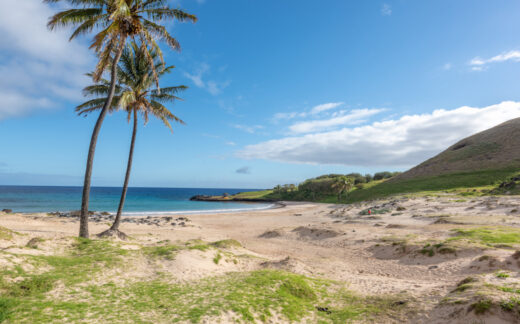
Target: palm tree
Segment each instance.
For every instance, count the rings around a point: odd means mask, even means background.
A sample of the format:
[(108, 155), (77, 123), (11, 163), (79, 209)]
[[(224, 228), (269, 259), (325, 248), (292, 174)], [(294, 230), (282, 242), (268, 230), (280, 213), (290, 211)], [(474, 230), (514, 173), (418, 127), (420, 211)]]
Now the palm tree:
[(158, 76), (153, 64), (153, 59), (147, 49), (153, 49), (162, 58), (161, 50), (155, 40), (159, 39), (175, 50), (180, 50), (180, 46), (176, 39), (169, 34), (165, 27), (159, 24), (161, 21), (168, 20), (191, 21), (196, 23), (196, 17), (181, 10), (169, 8), (167, 0), (42, 0), (47, 3), (66, 2), (74, 7), (60, 12), (51, 17), (47, 26), (52, 30), (58, 27), (73, 26), (75, 29), (71, 36), (70, 40), (94, 30), (100, 30), (94, 37), (90, 48), (95, 50), (99, 57), (95, 71), (92, 75), (94, 82), (99, 82), (104, 71), (111, 66), (110, 75), (109, 90), (105, 101), (101, 109), (92, 133), (88, 154), (83, 186), (79, 236), (88, 239), (88, 209), (92, 170), (96, 144), (100, 129), (107, 112), (111, 106), (115, 91), (117, 79), (117, 66), (126, 44), (128, 37), (134, 40), (138, 38), (149, 62), (152, 67), (154, 77), (158, 86)]
[[(119, 205), (115, 219), (110, 229), (99, 234), (99, 236), (117, 236), (125, 240), (126, 235), (119, 230), (119, 226), (128, 188), (131, 170), (138, 123), (138, 114), (142, 115), (146, 124), (150, 114), (158, 118), (172, 131), (170, 119), (183, 124), (185, 123), (169, 111), (163, 104), (181, 99), (175, 95), (180, 91), (185, 90), (187, 86), (181, 86), (162, 88), (160, 93), (157, 89), (152, 90), (156, 78), (170, 72), (173, 66), (166, 67), (160, 60), (158, 52), (153, 50), (149, 52), (153, 60), (154, 67), (150, 66), (146, 51), (142, 47), (133, 42), (124, 50), (117, 69), (118, 83), (113, 105), (108, 110), (113, 111), (120, 109), (127, 112), (129, 122), (133, 117), (133, 128), (125, 178)], [(110, 81), (102, 80), (98, 83), (84, 88), (84, 95), (95, 97), (76, 108), (77, 114), (84, 115), (102, 109), (110, 90)]]
[(337, 199), (339, 203), (341, 200), (341, 196), (344, 192), (347, 193), (352, 189), (354, 184), (354, 180), (352, 178), (345, 176), (340, 176), (336, 178), (335, 178), (334, 182), (332, 186), (336, 191), (338, 196)]

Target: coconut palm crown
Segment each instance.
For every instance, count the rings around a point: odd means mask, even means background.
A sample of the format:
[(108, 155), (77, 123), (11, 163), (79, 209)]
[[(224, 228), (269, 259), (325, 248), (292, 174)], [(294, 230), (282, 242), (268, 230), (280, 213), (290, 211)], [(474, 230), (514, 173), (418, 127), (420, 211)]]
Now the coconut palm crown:
[[(51, 30), (58, 27), (73, 26), (75, 30), (70, 37), (71, 40), (83, 34), (89, 33), (95, 29), (100, 31), (94, 37), (91, 47), (98, 53), (100, 59), (93, 74), (95, 82), (99, 81), (103, 72), (110, 63), (111, 55), (124, 45), (127, 38), (139, 39), (144, 48), (149, 48), (155, 51), (163, 62), (161, 51), (156, 40), (162, 40), (174, 50), (181, 50), (178, 42), (159, 22), (169, 20), (188, 21), (197, 22), (196, 17), (179, 9), (169, 8), (167, 0), (43, 0), (48, 3), (66, 2), (75, 7), (77, 7), (59, 12), (50, 18), (48, 26)], [(146, 53), (147, 58), (153, 68), (153, 59), (150, 54)], [(153, 69), (156, 78), (155, 69)]]
[[(177, 93), (186, 89), (185, 85), (162, 88), (160, 90), (154, 89), (155, 78), (153, 68), (158, 77), (170, 72), (175, 66), (166, 66), (159, 58), (159, 54), (156, 50), (148, 51), (144, 51), (141, 46), (133, 42), (123, 50), (123, 53), (117, 68), (118, 83), (116, 87), (114, 99), (109, 111), (123, 110), (127, 112), (129, 121), (134, 112), (139, 112), (143, 117), (146, 124), (151, 114), (159, 119), (172, 131), (171, 120), (184, 124), (184, 122), (167, 109), (164, 104), (182, 99), (176, 96)], [(84, 95), (93, 98), (75, 108), (79, 115), (86, 115), (94, 111), (101, 110), (109, 92), (110, 82), (105, 79), (101, 79), (98, 83), (86, 87), (83, 91)], [(149, 63), (148, 54), (153, 61), (154, 68)]]

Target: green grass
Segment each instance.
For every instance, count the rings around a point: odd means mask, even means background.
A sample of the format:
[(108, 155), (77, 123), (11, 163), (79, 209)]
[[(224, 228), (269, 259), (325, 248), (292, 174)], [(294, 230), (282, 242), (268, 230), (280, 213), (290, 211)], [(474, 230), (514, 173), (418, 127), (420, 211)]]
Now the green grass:
[(0, 226), (0, 240), (11, 240), (13, 237), (13, 231), (10, 230), (4, 227)]
[(261, 190), (263, 191), (258, 191), (244, 192), (233, 195), (232, 194), (232, 198), (245, 199), (265, 199), (265, 197), (273, 193), (273, 190)]
[(456, 240), (465, 239), (469, 241), (486, 245), (491, 246), (514, 244), (520, 244), (520, 229), (508, 227), (478, 227), (480, 228), (464, 229), (457, 229), (453, 230), (455, 233), (455, 237), (450, 238), (449, 240)]
[(510, 275), (506, 273), (502, 272), (498, 272), (497, 274), (496, 272), (496, 277), (499, 278), (506, 278), (510, 277)]
[[(144, 281), (127, 281), (115, 283), (97, 284), (91, 283), (110, 267), (123, 272), (130, 266), (133, 256), (139, 255), (151, 258), (170, 256), (178, 250), (179, 246), (165, 245), (154, 247), (145, 247), (141, 250), (131, 251), (124, 250), (117, 244), (102, 240), (77, 240), (63, 256), (38, 256), (24, 255), (26, 262), (39, 266), (45, 272), (37, 274), (26, 273), (21, 267), (2, 271), (0, 278), (0, 322), (15, 323), (70, 323), (85, 322), (124, 323), (191, 322), (196, 323), (208, 318), (217, 317), (230, 311), (237, 315), (235, 320), (245, 322), (266, 321), (276, 315), (290, 322), (311, 318), (316, 319), (321, 323), (344, 323), (359, 319), (369, 319), (389, 313), (396, 314), (405, 307), (394, 297), (370, 297), (359, 296), (345, 289), (342, 283), (308, 277), (278, 270), (265, 270), (242, 273), (231, 273), (223, 276), (208, 278), (183, 284), (171, 283), (166, 274), (159, 274)], [(231, 239), (212, 243), (218, 246), (236, 245)], [(189, 245), (179, 247), (185, 249), (204, 245), (198, 240)], [(218, 263), (222, 254), (218, 251), (213, 262)], [(328, 311), (317, 311), (318, 306)], [(58, 287), (58, 293), (49, 293)], [(22, 280), (13, 281), (14, 277)]]
[(442, 243), (431, 244), (429, 243), (424, 246), (423, 247), (419, 252), (424, 255), (426, 255), (430, 257), (433, 257), (436, 253), (443, 254), (456, 254), (457, 250), (455, 248), (448, 246), (446, 246), (446, 243), (440, 242)]
[(181, 247), (174, 245), (159, 245), (161, 246), (157, 246), (143, 247), (142, 250), (144, 253), (153, 257), (164, 258), (169, 260), (173, 260), (176, 253), (177, 252), (182, 249), (181, 248)]
[[(89, 285), (73, 287), (66, 301), (55, 298), (45, 298), (37, 294), (4, 297), (0, 299), (0, 318), (7, 319), (17, 323), (35, 323), (40, 322), (67, 323), (85, 321), (123, 323), (188, 322), (197, 323), (208, 317), (216, 317), (230, 310), (236, 315), (236, 320), (245, 322), (266, 321), (276, 314), (291, 322), (299, 321), (305, 318), (319, 318), (321, 323), (345, 323), (357, 319), (370, 318), (387, 313), (398, 311), (403, 308), (396, 298), (386, 297), (362, 297), (344, 289), (337, 283), (276, 270), (263, 270), (249, 273), (235, 273), (185, 284), (171, 284), (157, 280), (128, 284), (123, 287), (111, 283), (100, 286)], [(327, 312), (317, 312), (317, 306), (326, 307)], [(112, 307), (116, 302), (118, 307)]]
[[(26, 273), (21, 267), (17, 266), (10, 270), (5, 269), (0, 272), (0, 323), (24, 312), (25, 307), (32, 307), (26, 311), (34, 315), (34, 321), (29, 320), (24, 317), (20, 320), (13, 320), (27, 323), (50, 322), (36, 315), (44, 313), (46, 308), (56, 303), (46, 300), (45, 294), (57, 287), (59, 283), (68, 287), (88, 282), (102, 271), (120, 264), (121, 258), (128, 252), (120, 249), (118, 245), (105, 240), (95, 240), (77, 239), (65, 255), (54, 255), (50, 256), (44, 255), (35, 256), (31, 255), (24, 255), (25, 262), (35, 267), (49, 270), (40, 274), (34, 274)], [(60, 309), (69, 303), (68, 302), (58, 303)], [(85, 312), (89, 309), (86, 302), (83, 308)], [(10, 278), (22, 279), (17, 281), (7, 280)], [(58, 315), (60, 310), (55, 309)]]
[(217, 253), (213, 259), (213, 262), (218, 265), (221, 259), (222, 259), (222, 255), (219, 253)]
[(191, 240), (184, 243), (184, 245), (175, 245), (171, 244), (167, 241), (156, 242), (163, 245), (146, 246), (141, 249), (145, 255), (152, 256), (150, 257), (164, 258), (169, 260), (173, 260), (178, 252), (182, 250), (192, 250), (207, 251), (212, 248), (217, 249), (226, 249), (234, 247), (241, 247), (242, 245), (237, 241), (233, 239), (225, 239), (227, 240), (222, 240), (208, 243), (201, 240)]
[(519, 308), (520, 306), (520, 298), (516, 297), (512, 297), (507, 300), (503, 301), (502, 301), (500, 305), (502, 309), (506, 311), (511, 312), (516, 308)]
[[(395, 180), (385, 181), (373, 186), (366, 187), (363, 189), (353, 191), (348, 195), (347, 200), (349, 203), (381, 198), (397, 194), (408, 193), (414, 193), (455, 189), (493, 186), (517, 173), (519, 169), (509, 169), (487, 170), (455, 173), (437, 176), (412, 179), (399, 181)], [(466, 195), (477, 194), (479, 190), (467, 192)]]
[(485, 313), (490, 309), (493, 304), (491, 300), (485, 299), (481, 300), (480, 300), (472, 304), (471, 306), (475, 313), (480, 315)]
[(222, 240), (210, 243), (210, 245), (219, 248), (227, 248), (238, 247), (242, 247), (241, 243), (233, 239), (225, 239), (227, 240)]

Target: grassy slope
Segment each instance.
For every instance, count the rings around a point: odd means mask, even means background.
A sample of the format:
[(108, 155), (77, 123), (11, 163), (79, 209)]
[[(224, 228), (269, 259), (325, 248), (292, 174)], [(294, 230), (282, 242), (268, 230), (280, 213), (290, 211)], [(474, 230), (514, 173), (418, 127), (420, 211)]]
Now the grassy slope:
[(260, 191), (244, 192), (231, 196), (234, 198), (245, 199), (265, 199), (266, 196), (270, 194), (272, 194), (273, 190), (264, 190)]
[[(350, 192), (345, 202), (351, 203), (381, 198), (397, 194), (429, 192), (474, 188), (483, 189), (491, 189), (498, 184), (503, 181), (518, 173), (519, 169), (506, 168), (508, 169), (488, 170), (455, 173), (444, 175), (411, 179), (407, 180), (381, 181), (375, 181), (365, 185), (364, 189), (356, 189)], [(284, 195), (276, 194), (271, 190), (263, 190), (265, 191), (248, 192), (239, 195), (247, 195), (247, 198), (285, 200), (309, 200), (308, 197), (303, 197), (297, 192)], [(338, 203), (336, 195), (329, 195), (331, 196), (319, 197), (316, 201), (327, 203)]]
[[(118, 274), (132, 268), (135, 262), (142, 265), (143, 257), (153, 268), (155, 260), (162, 259), (171, 260), (176, 257), (176, 252), (183, 249), (212, 250), (230, 254), (225, 251), (220, 251), (218, 247), (237, 246), (238, 242), (230, 240), (207, 243), (201, 241), (188, 242), (184, 245), (169, 245), (149, 246), (136, 250), (124, 250), (118, 243), (102, 240), (78, 240), (61, 255), (41, 256), (20, 253), (16, 254), (0, 251), (3, 258), (23, 258), (25, 264), (33, 265), (37, 272), (28, 272), (20, 266), (0, 270), (0, 323), (161, 323), (188, 322), (197, 323), (233, 311), (236, 322), (265, 322), (277, 315), (292, 322), (312, 317), (312, 322), (327, 323), (345, 323), (357, 319), (368, 319), (382, 315), (399, 313), (404, 307), (396, 307), (399, 296), (359, 296), (345, 289), (344, 284), (276, 270), (265, 270), (231, 273), (220, 276), (182, 283), (175, 283), (175, 278), (169, 274), (159, 272), (147, 279), (133, 280), (120, 280)], [(98, 278), (118, 280), (95, 284)], [(318, 306), (327, 308), (326, 312), (316, 310)]]
[(509, 178), (518, 172), (518, 169), (503, 169), (499, 170), (489, 170), (455, 173), (432, 177), (428, 177), (397, 181), (386, 181), (376, 185), (360, 190), (356, 190), (350, 193), (348, 199), (349, 202), (355, 202), (385, 197), (396, 194), (403, 193), (415, 193), (431, 191), (437, 191), (454, 189), (473, 188), (479, 187), (494, 186), (503, 181)]

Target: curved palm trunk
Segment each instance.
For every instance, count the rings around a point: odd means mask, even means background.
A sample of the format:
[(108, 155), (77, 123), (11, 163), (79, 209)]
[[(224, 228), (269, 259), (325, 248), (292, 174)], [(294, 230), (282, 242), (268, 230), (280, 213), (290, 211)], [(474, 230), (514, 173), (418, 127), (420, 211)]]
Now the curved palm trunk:
[(111, 70), (111, 77), (110, 92), (97, 120), (92, 133), (88, 154), (83, 186), (82, 199), (80, 218), (80, 225), (79, 236), (83, 238), (89, 238), (88, 221), (88, 211), (92, 172), (95, 150), (100, 129), (109, 107), (112, 105), (112, 101), (114, 96), (117, 79), (117, 65), (123, 52), (125, 41), (123, 37), (120, 44), (117, 52), (113, 60)]
[(113, 224), (109, 230), (117, 231), (119, 227), (122, 213), (126, 197), (129, 181), (132, 166), (133, 156), (134, 149), (138, 123), (137, 116), (137, 111), (138, 110), (134, 109), (134, 118), (133, 129), (130, 148), (127, 166), (125, 178), (123, 188), (117, 213), (116, 217)]

